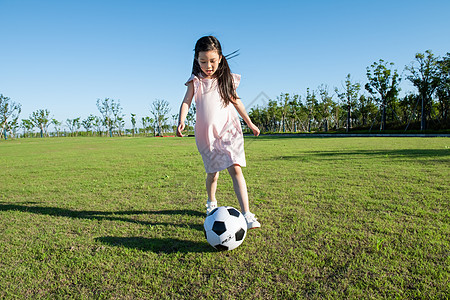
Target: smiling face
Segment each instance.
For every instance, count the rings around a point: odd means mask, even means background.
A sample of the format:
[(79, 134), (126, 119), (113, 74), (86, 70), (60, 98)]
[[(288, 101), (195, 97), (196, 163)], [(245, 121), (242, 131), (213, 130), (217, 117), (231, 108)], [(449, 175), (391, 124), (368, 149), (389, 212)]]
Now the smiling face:
[(205, 75), (206, 77), (204, 78), (208, 78), (210, 79), (214, 77), (214, 75), (218, 68), (222, 58), (219, 54), (217, 50), (212, 50), (208, 51), (203, 51), (199, 52), (197, 60), (201, 69)]

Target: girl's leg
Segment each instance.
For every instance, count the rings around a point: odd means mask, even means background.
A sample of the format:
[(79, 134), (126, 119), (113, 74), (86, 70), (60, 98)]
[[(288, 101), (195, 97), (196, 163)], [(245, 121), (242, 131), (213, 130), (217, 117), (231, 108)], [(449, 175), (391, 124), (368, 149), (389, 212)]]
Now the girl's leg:
[(215, 198), (217, 188), (217, 184), (219, 176), (219, 172), (215, 172), (217, 173), (207, 173), (206, 182), (206, 187), (208, 198), (208, 202), (216, 202), (216, 196)]
[(241, 206), (241, 210), (246, 220), (247, 224), (247, 229), (259, 228), (261, 225), (257, 220), (254, 214), (251, 213), (249, 209), (249, 204), (247, 188), (245, 180), (242, 171), (241, 167), (238, 165), (234, 165), (230, 167), (229, 166), (228, 170), (233, 182), (233, 186), (240, 205)]
[(232, 179), (233, 183), (234, 190), (237, 197), (243, 213), (249, 212), (249, 205), (247, 188), (246, 184), (241, 167), (238, 165), (233, 165), (228, 168), (228, 171)]

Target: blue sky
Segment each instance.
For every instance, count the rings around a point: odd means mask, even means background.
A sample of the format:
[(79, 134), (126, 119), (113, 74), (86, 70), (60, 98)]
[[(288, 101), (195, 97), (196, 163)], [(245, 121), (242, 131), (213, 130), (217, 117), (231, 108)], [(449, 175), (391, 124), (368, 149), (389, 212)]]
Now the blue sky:
[[(243, 75), (238, 93), (248, 107), (262, 91), (274, 100), (281, 92), (296, 93), (304, 96), (307, 88), (315, 89), (321, 84), (328, 84), (330, 91), (341, 87), (346, 75), (350, 73), (354, 81), (365, 83), (366, 67), (381, 59), (394, 63), (401, 74), (405, 66), (414, 60), (415, 53), (431, 49), (434, 54), (441, 56), (450, 51), (450, 0), (410, 1), (259, 1), (102, 1), (0, 0), (0, 93), (23, 105), (21, 118), (27, 118), (36, 109), (49, 109), (52, 116), (60, 121), (78, 117), (85, 118), (90, 114), (100, 115), (95, 104), (97, 99), (112, 98), (120, 101), (128, 125), (131, 113), (137, 114), (138, 118), (149, 115), (151, 103), (156, 99), (165, 99), (170, 103), (173, 115), (177, 113), (185, 92), (184, 82), (190, 77), (195, 41), (203, 35), (215, 35), (221, 42), (225, 54), (240, 49), (240, 55), (230, 61), (231, 71)], [(405, 78), (402, 83), (403, 93), (413, 89)], [(263, 104), (263, 99), (258, 98), (255, 104)]]

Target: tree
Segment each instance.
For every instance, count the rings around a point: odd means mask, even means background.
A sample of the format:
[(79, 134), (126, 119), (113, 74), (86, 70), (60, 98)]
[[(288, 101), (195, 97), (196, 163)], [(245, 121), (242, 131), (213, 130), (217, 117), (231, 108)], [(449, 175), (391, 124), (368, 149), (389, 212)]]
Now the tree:
[(281, 115), (281, 123), (280, 125), (282, 132), (286, 132), (286, 121), (289, 107), (290, 97), (289, 93), (282, 93), (277, 99), (279, 104)]
[(94, 125), (93, 124), (95, 120), (95, 116), (91, 114), (85, 119), (81, 121), (81, 125), (85, 128), (87, 136), (89, 133), (92, 129)]
[(21, 112), (21, 105), (11, 101), (11, 99), (0, 94), (0, 128), (1, 126), (0, 135), (0, 139), (3, 134), (5, 139), (7, 139), (7, 130), (11, 131), (13, 125), (17, 124), (19, 116)]
[(114, 127), (115, 128), (119, 128), (120, 122), (120, 118), (123, 117), (122, 113), (122, 109), (120, 105), (120, 101), (115, 101), (114, 99), (106, 98), (103, 100), (97, 99), (97, 106), (99, 110), (103, 117), (103, 122), (105, 126), (109, 132), (110, 137), (112, 137)]
[(436, 91), (436, 95), (439, 101), (439, 105), (440, 117), (444, 124), (447, 124), (448, 119), (448, 115), (450, 107), (450, 53), (448, 53), (441, 59), (443, 60), (438, 61), (439, 73), (440, 81)]
[(79, 117), (77, 118), (71, 119), (67, 119), (66, 122), (67, 126), (68, 126), (72, 136), (78, 136), (78, 132), (81, 126), (80, 120), (81, 118)]
[[(392, 69), (394, 63), (390, 63), (383, 61), (385, 60), (380, 59), (378, 63), (374, 62), (370, 67), (367, 67), (367, 72), (366, 74), (369, 81), (365, 86), (366, 90), (375, 97), (377, 95), (379, 96), (378, 101), (380, 105), (381, 117), (381, 130), (384, 130), (386, 127), (386, 108), (388, 107), (398, 94), (399, 90), (399, 84), (401, 80), (397, 71)], [(391, 67), (390, 69), (388, 65)]]
[[(187, 124), (186, 128), (188, 132), (187, 133), (189, 136), (189, 129), (191, 125), (192, 127), (195, 125), (196, 117), (196, 106), (193, 102), (189, 109), (186, 118)], [(177, 118), (178, 120), (178, 117)]]
[(311, 125), (314, 119), (315, 120), (316, 120), (317, 110), (318, 101), (315, 94), (315, 91), (310, 92), (310, 88), (307, 88), (307, 92), (305, 101), (305, 105), (308, 112), (308, 132), (311, 132)]
[(346, 132), (349, 132), (351, 125), (351, 113), (357, 103), (359, 91), (361, 87), (359, 83), (352, 83), (351, 76), (352, 75), (348, 74), (344, 83), (342, 92), (335, 88), (336, 93), (340, 99), (344, 107), (347, 112), (347, 119)]
[[(9, 122), (8, 121), (8, 126), (7, 131), (9, 131), (11, 136), (14, 138), (16, 136), (18, 128), (20, 127), (18, 116), (14, 118)], [(6, 134), (5, 137), (6, 139)]]
[(33, 129), (35, 127), (33, 123), (30, 119), (22, 119), (21, 127), (24, 129), (24, 137), (27, 136), (29, 136), (30, 133)]
[(33, 125), (39, 129), (40, 129), (40, 133), (41, 139), (44, 135), (48, 136), (48, 134), (47, 130), (50, 123), (50, 112), (46, 109), (39, 109), (31, 114), (30, 116), (30, 120), (33, 124)]
[(147, 136), (147, 125), (148, 127), (147, 122), (149, 117), (142, 117), (141, 119), (142, 127), (142, 131), (144, 134), (144, 136)]
[(152, 104), (150, 111), (154, 118), (155, 126), (156, 131), (158, 136), (162, 136), (164, 129), (168, 128), (167, 123), (168, 118), (169, 120), (168, 114), (170, 110), (169, 103), (169, 101), (156, 99)]
[(376, 119), (377, 111), (376, 105), (374, 103), (374, 98), (372, 97), (367, 97), (364, 95), (360, 95), (358, 103), (357, 101), (356, 109), (358, 112), (361, 119), (361, 125), (364, 126), (368, 125), (368, 121), (373, 121)]
[(146, 117), (142, 117), (141, 119), (142, 127), (143, 127), (142, 129), (145, 136), (147, 136), (149, 129), (149, 128), (153, 122), (147, 115)]
[(267, 114), (268, 122), (268, 126), (269, 130), (273, 132), (278, 131), (278, 126), (279, 122), (281, 119), (281, 110), (276, 100), (271, 100), (269, 99), (268, 103)]
[(252, 107), (249, 112), (249, 116), (253, 122), (257, 127), (261, 128), (262, 131), (266, 131), (266, 125), (265, 118), (263, 117), (265, 109), (258, 106), (254, 107)]
[(119, 116), (118, 116), (114, 119), (116, 120), (115, 122), (115, 126), (118, 130), (119, 137), (120, 136), (122, 135), (122, 131), (124, 131), (125, 121), (123, 117), (123, 115)]
[(96, 134), (102, 135), (102, 130), (103, 122), (101, 117), (97, 116), (95, 116), (92, 125), (93, 123), (93, 127), (94, 127), (96, 132), (98, 133)]
[(56, 134), (59, 138), (60, 133), (61, 129), (60, 131), (60, 127), (62, 124), (63, 123), (53, 118), (51, 121), (51, 124), (53, 124), (55, 128)]
[(296, 131), (297, 126), (296, 122), (298, 121), (298, 113), (300, 109), (301, 104), (299, 100), (299, 95), (295, 94), (291, 95), (288, 93), (281, 93), (277, 98), (277, 102), (272, 104), (274, 105), (272, 109), (275, 117), (276, 123), (279, 123), (280, 131), (284, 132), (289, 131)]
[(406, 70), (410, 72), (410, 74), (407, 78), (418, 90), (421, 102), (421, 130), (425, 130), (427, 126), (426, 120), (430, 118), (433, 98), (432, 97), (435, 91), (438, 87), (440, 83), (440, 78), (438, 60), (434, 55), (431, 50), (426, 50), (425, 53), (418, 53), (414, 56), (416, 60), (412, 62), (410, 66), (406, 66)]
[(172, 130), (176, 136), (177, 127), (179, 118), (179, 114), (172, 114)]
[(302, 105), (299, 94), (294, 94), (289, 98), (286, 117), (288, 121), (289, 131), (297, 132), (297, 127), (299, 120)]
[(328, 133), (329, 124), (329, 120), (332, 114), (334, 107), (335, 104), (332, 99), (333, 97), (329, 94), (328, 89), (329, 88), (325, 85), (323, 84), (318, 87), (318, 91), (320, 99), (320, 101), (318, 107), (319, 115), (324, 125), (324, 131)]
[(153, 125), (155, 124), (155, 122), (152, 118), (148, 117), (142, 117), (141, 121), (142, 123), (142, 129), (144, 133), (144, 135), (147, 135), (149, 131), (150, 131), (155, 129)]
[(131, 113), (131, 117), (132, 129), (132, 134), (133, 138), (135, 136), (136, 122), (136, 114)]

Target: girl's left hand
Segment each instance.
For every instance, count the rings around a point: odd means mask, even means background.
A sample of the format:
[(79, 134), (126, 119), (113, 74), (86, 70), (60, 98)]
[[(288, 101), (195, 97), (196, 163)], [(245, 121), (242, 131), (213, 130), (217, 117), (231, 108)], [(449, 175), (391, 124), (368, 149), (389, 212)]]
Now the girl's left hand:
[(254, 136), (259, 136), (260, 132), (259, 128), (255, 125), (252, 123), (249, 127), (253, 132)]

